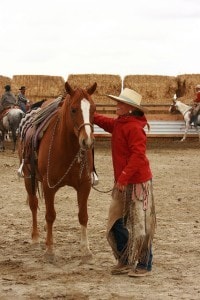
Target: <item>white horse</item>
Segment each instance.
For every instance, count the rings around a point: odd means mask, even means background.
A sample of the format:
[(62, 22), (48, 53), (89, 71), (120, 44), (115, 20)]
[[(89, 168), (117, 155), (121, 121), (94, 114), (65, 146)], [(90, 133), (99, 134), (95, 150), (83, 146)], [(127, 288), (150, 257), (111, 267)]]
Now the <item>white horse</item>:
[[(191, 123), (190, 122), (191, 118), (191, 114), (192, 106), (187, 105), (182, 102), (181, 101), (176, 99), (176, 96), (174, 96), (174, 100), (169, 109), (169, 112), (172, 113), (176, 111), (179, 111), (183, 116), (185, 123), (185, 129), (183, 137), (181, 140), (181, 142), (185, 141), (188, 131), (191, 127)], [(193, 125), (197, 132), (199, 137), (199, 142), (200, 140), (200, 127), (199, 129), (200, 123), (200, 115), (198, 114), (197, 118), (195, 121)]]
[(4, 151), (5, 149), (4, 141), (6, 134), (8, 134), (10, 131), (12, 135), (13, 145), (13, 152), (15, 152), (16, 147), (17, 135), (17, 131), (22, 118), (25, 114), (24, 113), (21, 109), (17, 108), (10, 108), (9, 110), (3, 117), (0, 121), (0, 133), (1, 131), (0, 140), (0, 151)]

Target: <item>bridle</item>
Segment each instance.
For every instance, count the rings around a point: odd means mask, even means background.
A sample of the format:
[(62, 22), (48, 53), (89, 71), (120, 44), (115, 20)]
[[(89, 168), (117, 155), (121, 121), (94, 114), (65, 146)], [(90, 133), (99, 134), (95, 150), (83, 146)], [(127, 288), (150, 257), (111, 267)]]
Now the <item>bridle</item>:
[(93, 124), (89, 122), (87, 123), (83, 123), (77, 128), (76, 128), (78, 132), (78, 134), (79, 134), (81, 130), (84, 126), (89, 125), (91, 128), (93, 133), (93, 128), (94, 130), (93, 125)]

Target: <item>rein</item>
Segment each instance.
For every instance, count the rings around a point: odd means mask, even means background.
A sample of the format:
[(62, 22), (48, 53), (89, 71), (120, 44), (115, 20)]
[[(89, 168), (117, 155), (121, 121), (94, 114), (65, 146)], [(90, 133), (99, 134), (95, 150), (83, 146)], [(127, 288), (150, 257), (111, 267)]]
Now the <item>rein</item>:
[(101, 193), (107, 193), (112, 192), (113, 188), (109, 190), (104, 191), (100, 190), (93, 186), (92, 187), (93, 189)]

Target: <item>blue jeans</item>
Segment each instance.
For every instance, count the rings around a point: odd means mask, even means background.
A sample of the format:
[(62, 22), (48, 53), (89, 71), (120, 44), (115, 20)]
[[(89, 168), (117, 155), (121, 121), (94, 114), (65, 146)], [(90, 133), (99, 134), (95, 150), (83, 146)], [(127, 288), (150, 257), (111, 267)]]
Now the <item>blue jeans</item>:
[[(119, 218), (114, 224), (111, 230), (112, 230), (116, 243), (118, 252), (121, 253), (123, 253), (126, 248), (129, 236), (129, 233), (127, 228), (125, 227), (124, 222), (125, 221), (123, 218)], [(137, 267), (139, 268), (146, 269), (149, 271), (151, 271), (152, 267), (153, 254), (152, 253), (152, 245), (150, 246), (149, 257), (144, 261), (146, 262), (138, 260)], [(124, 263), (127, 263), (127, 261), (124, 261)]]
[(150, 247), (149, 256), (147, 260), (147, 263), (143, 262), (139, 260), (137, 264), (137, 268), (146, 269), (149, 271), (153, 270), (152, 269), (153, 259), (152, 248), (152, 244)]
[(20, 101), (19, 103), (18, 101), (18, 104), (21, 110), (25, 113), (26, 113), (26, 104)]
[(124, 225), (124, 220), (123, 218), (119, 218), (114, 224), (111, 230), (113, 232), (117, 247), (118, 252), (122, 252), (126, 247), (128, 241), (129, 233), (127, 229)]

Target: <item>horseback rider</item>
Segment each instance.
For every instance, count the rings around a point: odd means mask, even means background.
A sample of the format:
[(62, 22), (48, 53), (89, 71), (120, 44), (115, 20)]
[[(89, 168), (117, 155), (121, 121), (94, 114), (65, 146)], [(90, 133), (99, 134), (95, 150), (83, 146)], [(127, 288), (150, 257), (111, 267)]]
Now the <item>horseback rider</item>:
[(15, 106), (17, 101), (16, 97), (14, 95), (11, 91), (11, 86), (9, 85), (7, 85), (3, 88), (5, 89), (5, 93), (3, 94), (1, 99), (0, 102), (0, 115), (2, 114), (5, 109), (11, 108)]
[(18, 105), (23, 112), (26, 113), (27, 109), (27, 107), (26, 106), (29, 101), (26, 97), (25, 94), (26, 88), (25, 86), (21, 86), (21, 88), (19, 90), (20, 92), (17, 97), (18, 99)]
[(196, 117), (197, 117), (200, 111), (200, 84), (196, 85), (195, 89), (196, 95), (195, 99), (193, 101), (193, 105), (191, 110), (190, 123), (191, 124), (195, 122), (196, 121)]

